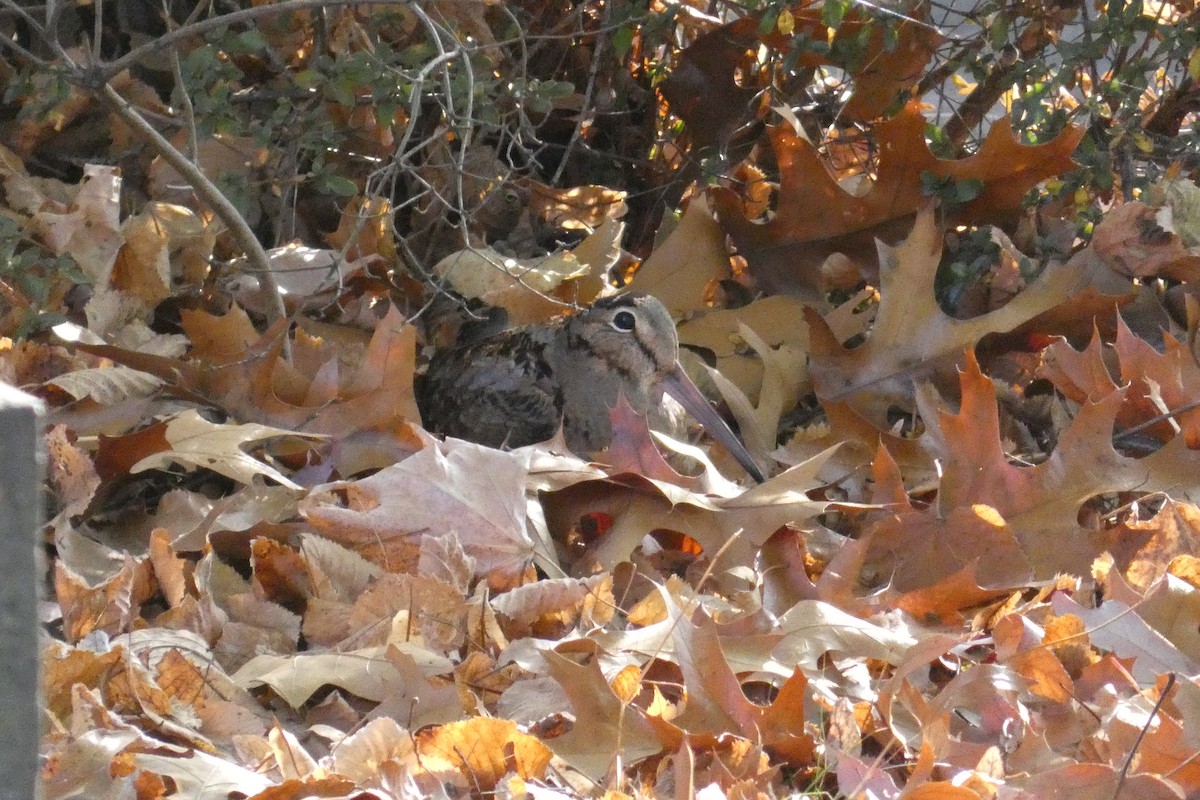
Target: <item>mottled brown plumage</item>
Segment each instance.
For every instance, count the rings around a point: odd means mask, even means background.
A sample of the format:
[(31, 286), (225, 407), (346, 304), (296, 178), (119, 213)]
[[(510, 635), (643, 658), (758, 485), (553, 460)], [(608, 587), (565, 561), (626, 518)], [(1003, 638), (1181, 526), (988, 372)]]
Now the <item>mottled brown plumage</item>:
[(568, 448), (583, 456), (606, 447), (612, 440), (610, 411), (621, 392), (636, 412), (643, 414), (658, 406), (664, 390), (674, 397), (738, 458), (739, 462), (760, 482), (763, 476), (742, 444), (696, 389), (678, 364), (678, 339), (669, 311), (656, 299), (646, 295), (626, 294), (597, 301), (593, 306), (563, 320), (511, 330), (464, 348), (440, 351), (431, 362), (418, 397), (425, 426), (434, 431), (496, 447), (516, 447), (550, 439), (561, 425)]

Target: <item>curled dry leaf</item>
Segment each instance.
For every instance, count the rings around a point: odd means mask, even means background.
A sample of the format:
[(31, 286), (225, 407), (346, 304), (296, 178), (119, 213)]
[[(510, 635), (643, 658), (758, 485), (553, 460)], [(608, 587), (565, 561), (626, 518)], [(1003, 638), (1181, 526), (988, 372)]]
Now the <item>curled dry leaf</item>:
[[(295, 489), (301, 488), (273, 466), (251, 456), (242, 449), (244, 445), (278, 437), (297, 437), (292, 431), (255, 424), (234, 425), (209, 422), (194, 410), (188, 410), (142, 431), (122, 437), (121, 447), (129, 464), (124, 466), (130, 474), (152, 469), (166, 469), (173, 465), (178, 465), (189, 471), (198, 467), (206, 468), (248, 485), (258, 476), (269, 478), (284, 486)], [(102, 461), (98, 455), (98, 463), (104, 463), (111, 472), (117, 469), (107, 458)], [(137, 455), (131, 455), (126, 448), (132, 448)], [(302, 438), (318, 438), (308, 434)]]
[(724, 565), (752, 564), (756, 550), (781, 526), (805, 520), (822, 513), (828, 506), (827, 502), (810, 500), (804, 492), (817, 487), (815, 476), (832, 451), (828, 451), (735, 496), (725, 498), (701, 494), (670, 484), (629, 477), (578, 482), (544, 497), (543, 504), (551, 530), (570, 531), (585, 515), (602, 514), (612, 519), (612, 524), (589, 557), (600, 569), (611, 569), (626, 560), (648, 534), (658, 530), (679, 531), (699, 543), (710, 557), (721, 551)]
[(378, 786), (382, 783), (394, 781), (403, 773), (418, 774), (422, 766), (429, 770), (429, 765), (422, 765), (411, 734), (399, 726), (395, 720), (387, 717), (379, 717), (369, 721), (340, 741), (333, 750), (330, 757), (334, 771), (363, 786)]
[(596, 298), (604, 287), (604, 277), (618, 259), (624, 225), (610, 219), (572, 250), (555, 252), (541, 257), (519, 259), (504, 255), (490, 247), (473, 247), (446, 256), (433, 269), (434, 277), (447, 282), (452, 289), (467, 298), (477, 298), (491, 306), (498, 306), (508, 312), (508, 320), (513, 326), (542, 322), (563, 311), (566, 304), (577, 303), (586, 305)]
[(752, 454), (757, 458), (765, 461), (775, 448), (781, 417), (798, 404), (806, 377), (804, 367), (806, 359), (804, 353), (784, 344), (772, 349), (747, 325), (739, 324), (740, 335), (763, 361), (763, 377), (757, 392), (757, 402), (753, 403), (745, 393), (717, 370), (711, 370), (710, 374), (736, 417), (743, 440)]
[(700, 618), (695, 623), (677, 611), (673, 623), (674, 658), (680, 665), (686, 689), (685, 710), (672, 722), (687, 731), (714, 734), (733, 733), (763, 744), (785, 760), (795, 763), (804, 763), (810, 760), (815, 750), (815, 742), (806, 730), (804, 706), (808, 694), (806, 676), (797, 669), (783, 681), (771, 703), (765, 707), (750, 702), (723, 651), (716, 627), (710, 620)]
[(516, 588), (499, 596), (491, 601), (492, 608), (504, 618), (506, 632), (511, 639), (523, 636), (537, 636), (541, 638), (556, 638), (578, 626), (587, 629), (604, 626), (613, 619), (615, 603), (612, 593), (612, 576), (604, 574), (584, 579), (545, 579)]
[(75, 196), (67, 207), (55, 202), (47, 202), (31, 217), (31, 228), (55, 255), (69, 255), (97, 289), (109, 289), (114, 264), (124, 241), (120, 221), (120, 171), (114, 167), (87, 165)]
[(654, 443), (647, 417), (637, 414), (629, 404), (623, 393), (619, 393), (616, 407), (609, 410), (612, 427), (612, 439), (601, 458), (612, 474), (630, 473), (669, 483), (694, 487), (695, 482), (687, 479), (668, 464)]
[(101, 631), (111, 636), (116, 636), (129, 630), (140, 617), (141, 606), (153, 596), (152, 573), (147, 559), (137, 559), (125, 555), (119, 570), (96, 586), (89, 586), (86, 581), (61, 562), (55, 564), (54, 591), (63, 615), (64, 636), (71, 642), (76, 642), (94, 631)]
[[(379, 702), (388, 696), (402, 677), (386, 656), (387, 647), (372, 647), (354, 651), (284, 656), (266, 654), (257, 656), (237, 670), (232, 679), (241, 688), (248, 689), (267, 684), (295, 709), (303, 706), (316, 691), (326, 684), (340, 687), (359, 697)], [(428, 675), (451, 671), (453, 665), (447, 660), (416, 648), (404, 647)]]
[(528, 181), (530, 188), (530, 208), (536, 215), (550, 223), (566, 229), (581, 229), (590, 231), (624, 217), (628, 210), (626, 203), (627, 192), (596, 185), (584, 185), (558, 189), (538, 182)]
[(77, 400), (88, 398), (99, 404), (113, 406), (127, 399), (151, 397), (165, 384), (162, 379), (148, 373), (118, 365), (108, 367), (78, 370), (62, 374), (49, 380), (46, 384), (58, 387)]
[(544, 776), (551, 759), (551, 751), (534, 736), (518, 731), (514, 721), (477, 717), (469, 720), (444, 725), (419, 733), (416, 738), (417, 750), (423, 754), (430, 754), (458, 765), (463, 783), (489, 793), (508, 773), (515, 773), (522, 779), (539, 779)]
[(1096, 227), (1092, 242), (1096, 254), (1116, 271), (1129, 277), (1142, 279), (1162, 277), (1185, 281), (1194, 281), (1200, 277), (1200, 255), (1188, 248), (1180, 237), (1160, 224), (1160, 211), (1137, 201), (1132, 201), (1113, 208)]
[(297, 334), (297, 350), (303, 352), (307, 373), (282, 358), (287, 325), (283, 320), (259, 336), (241, 309), (236, 308), (221, 318), (198, 311), (182, 315), (187, 336), (198, 344), (193, 359), (175, 359), (112, 346), (76, 343), (77, 348), (154, 375), (182, 392), (200, 396), (238, 419), (261, 421), (311, 433), (345, 434), (349, 431), (377, 430), (403, 440), (406, 420), (420, 420), (412, 388), (415, 367), (416, 333), (394, 307), (380, 320), (354, 370), (343, 376), (337, 351), (304, 334)]

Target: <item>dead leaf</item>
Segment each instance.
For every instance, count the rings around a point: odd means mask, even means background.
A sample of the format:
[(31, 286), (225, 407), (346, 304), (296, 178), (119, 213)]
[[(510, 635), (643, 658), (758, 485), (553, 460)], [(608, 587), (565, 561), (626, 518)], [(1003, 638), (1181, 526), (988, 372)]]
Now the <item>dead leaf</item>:
[(508, 453), (458, 440), (439, 442), (429, 438), (423, 450), (403, 461), (360, 481), (335, 483), (315, 488), (300, 505), (300, 513), (324, 535), (353, 549), (389, 571), (411, 571), (415, 566), (420, 536), (455, 533), (467, 552), (476, 560), (479, 571), (503, 583), (516, 582), (534, 556), (534, 543), (526, 531), (524, 477), (529, 462), (517, 453)]
[(704, 194), (698, 193), (692, 197), (677, 226), (666, 240), (655, 249), (638, 270), (630, 284), (630, 290), (650, 294), (659, 299), (674, 316), (704, 308), (705, 292), (712, 282), (723, 279), (730, 274), (729, 256), (725, 243), (725, 234), (714, 218)]
[(912, 101), (900, 114), (875, 126), (870, 134), (879, 158), (870, 188), (858, 196), (846, 192), (825, 166), (811, 143), (787, 125), (774, 126), (770, 132), (781, 175), (776, 214), (769, 222), (746, 219), (734, 194), (726, 189), (713, 190), (713, 200), (720, 221), (750, 265), (751, 272), (769, 285), (817, 287), (817, 268), (831, 252), (840, 251), (864, 261), (870, 256), (871, 241), (876, 235), (890, 242), (893, 229), (929, 203), (922, 190), (922, 173), (956, 181), (979, 180), (985, 185), (981, 194), (954, 214), (953, 221), (962, 224), (997, 222), (1020, 212), (1023, 193), (1040, 181), (1072, 168), (1071, 154), (1085, 132), (1082, 127), (1070, 127), (1051, 142), (1035, 146), (1020, 145), (1014, 137), (1008, 117), (993, 124), (979, 150), (969, 158), (947, 162), (932, 155), (924, 139), (925, 123), (917, 101)]
[(885, 406), (895, 403), (904, 406), (911, 395), (912, 382), (951, 368), (963, 351), (988, 333), (1010, 330), (1038, 314), (1069, 299), (1081, 289), (1082, 264), (1071, 262), (1049, 269), (1004, 307), (967, 321), (948, 317), (937, 304), (934, 283), (943, 242), (931, 208), (927, 206), (920, 214), (909, 237), (897, 249), (880, 245), (880, 306), (866, 343), (847, 351), (820, 314), (808, 307), (804, 312), (812, 340), (812, 358), (809, 370), (821, 399), (846, 401), (881, 427)]
[(514, 772), (524, 779), (539, 779), (543, 777), (551, 759), (551, 751), (534, 737), (517, 730), (516, 724), (508, 720), (475, 718), (470, 720), (443, 725), (419, 734), (416, 741), (418, 752), (432, 754), (458, 765), (463, 777), (482, 791), (491, 791), (507, 773)]
[[(296, 489), (300, 487), (272, 466), (246, 453), (242, 446), (272, 438), (297, 436), (292, 431), (255, 424), (236, 425), (212, 423), (195, 411), (190, 410), (123, 439), (122, 445), (112, 444), (114, 450), (128, 448), (133, 440), (148, 445), (133, 463), (121, 467), (107, 466), (108, 475), (125, 470), (132, 474), (151, 469), (167, 469), (172, 465), (178, 465), (189, 471), (198, 467), (206, 468), (245, 484), (251, 484), (256, 476), (269, 478), (286, 487)], [(305, 438), (319, 438), (308, 434)]]

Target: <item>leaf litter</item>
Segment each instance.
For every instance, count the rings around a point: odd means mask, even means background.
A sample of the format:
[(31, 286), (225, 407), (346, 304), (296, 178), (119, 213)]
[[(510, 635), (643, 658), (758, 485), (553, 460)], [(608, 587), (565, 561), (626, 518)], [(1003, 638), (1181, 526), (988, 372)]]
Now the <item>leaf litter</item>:
[[(912, 104), (873, 132), (885, 154), (868, 191), (848, 194), (791, 125), (769, 133), (781, 174), (774, 215), (726, 188), (694, 192), (680, 220), (631, 279), (681, 317), (680, 338), (709, 370), (696, 378), (724, 400), (756, 459), (775, 468), (763, 486), (739, 487), (723, 454), (648, 428), (625, 408), (614, 409), (614, 447), (591, 463), (568, 453), (560, 439), (507, 452), (426, 434), (413, 401), (424, 333), (377, 271), (398, 262), (386, 226), (329, 235), (353, 257), (322, 310), (296, 299), (293, 324), (262, 325), (253, 291), (199, 284), (222, 236), (206, 212), (156, 199), (123, 219), (120, 173), (92, 165), (77, 184), (30, 177), (16, 153), (0, 150), (8, 209), (49, 252), (74, 258), (94, 292), (60, 336), (0, 342), (1, 375), (47, 400), (53, 598), (46, 604), (44, 796), (212, 797), (621, 796), (781, 797), (814, 785), (850, 798), (1190, 797), (1200, 792), (1200, 636), (1200, 550), (1197, 307), (1190, 294), (1177, 315), (1144, 289), (1148, 279), (1193, 280), (1195, 212), (1183, 201), (1157, 205), (1120, 204), (1099, 221), (1093, 240), (1026, 282), (1001, 275), (1008, 302), (963, 320), (944, 311), (934, 285), (947, 222), (989, 223), (1012, 217), (1028, 188), (1067, 169), (1081, 129), (1029, 148), (999, 121), (971, 159), (936, 160), (925, 145), (920, 111)], [(511, 257), (489, 245), (452, 251), (443, 269), (469, 271), (456, 289), (504, 308), (514, 322), (535, 322), (595, 296), (620, 264), (625, 193), (590, 185), (567, 191), (534, 186), (534, 209), (595, 233), (550, 258)], [(836, 246), (869, 286), (835, 305), (801, 262)], [(988, 186), (951, 220), (938, 216), (920, 192), (920, 170)], [(712, 288), (750, 276), (767, 294), (721, 308)], [(700, 38), (689, 55), (703, 74), (725, 62), (727, 41)], [(342, 265), (330, 249), (276, 253), (281, 276), (303, 262)], [(151, 327), (157, 306), (185, 298), (173, 334)], [(875, 117), (869, 89), (891, 93), (895, 76), (875, 77), (851, 112)], [(700, 137), (719, 141), (732, 120), (690, 118)], [(921, 59), (931, 44), (906, 28), (904, 58)], [(362, 195), (347, 207), (380, 218), (388, 205)], [(816, 194), (828, 201), (829, 226), (809, 212)], [(478, 260), (503, 262), (504, 271), (479, 271)]]

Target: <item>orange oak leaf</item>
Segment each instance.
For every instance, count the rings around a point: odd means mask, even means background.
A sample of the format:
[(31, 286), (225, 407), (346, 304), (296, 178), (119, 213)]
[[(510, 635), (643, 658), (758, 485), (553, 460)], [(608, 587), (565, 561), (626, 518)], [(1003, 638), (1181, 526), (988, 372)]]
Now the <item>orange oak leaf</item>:
[(827, 168), (813, 145), (786, 124), (771, 128), (771, 138), (781, 175), (776, 215), (763, 224), (746, 218), (736, 195), (729, 189), (713, 189), (713, 200), (720, 219), (754, 274), (769, 285), (815, 286), (816, 268), (830, 253), (843, 251), (860, 261), (868, 261), (873, 239), (877, 233), (888, 239), (895, 228), (928, 202), (921, 183), (923, 174), (956, 181), (982, 180), (983, 193), (954, 212), (952, 221), (962, 224), (996, 223), (1007, 220), (1020, 211), (1022, 196), (1040, 181), (1072, 168), (1071, 154), (1085, 132), (1079, 127), (1070, 127), (1051, 142), (1032, 146), (1020, 144), (1014, 137), (1008, 117), (994, 123), (977, 153), (961, 160), (940, 160), (929, 150), (924, 137), (926, 121), (914, 100), (900, 114), (875, 126), (871, 135), (878, 158), (871, 188), (857, 196), (846, 192)]
[[(943, 520), (942, 533), (944, 548), (968, 545), (949, 522), (951, 516), (982, 505), (990, 509), (987, 517), (1011, 533), (1036, 579), (1052, 578), (1056, 573), (1088, 574), (1093, 559), (1107, 551), (1120, 552), (1118, 531), (1084, 529), (1078, 522), (1079, 508), (1092, 497), (1103, 493), (1164, 491), (1179, 499), (1195, 502), (1194, 480), (1187, 478), (1200, 468), (1200, 455), (1186, 448), (1178, 437), (1152, 455), (1137, 460), (1117, 453), (1112, 444), (1114, 421), (1126, 392), (1119, 390), (1084, 403), (1073, 421), (1059, 436), (1056, 447), (1043, 462), (1033, 466), (1017, 466), (1008, 460), (999, 437), (999, 415), (992, 383), (981, 371), (970, 353), (960, 377), (962, 400), (958, 414), (945, 410), (945, 401), (928, 385), (918, 393), (918, 406), (928, 427), (924, 442), (939, 461), (942, 471), (936, 506), (923, 513), (929, 525), (938, 525), (933, 520)], [(1012, 577), (1012, 562), (999, 557), (982, 559), (979, 574), (985, 586), (995, 586)]]
[(1163, 351), (1159, 352), (1145, 340), (1133, 334), (1122, 318), (1118, 317), (1115, 340), (1110, 351), (1105, 349), (1097, 331), (1084, 351), (1076, 351), (1064, 340), (1058, 340), (1046, 349), (1038, 374), (1051, 380), (1059, 391), (1076, 402), (1106, 395), (1117, 389), (1117, 381), (1128, 387), (1116, 420), (1122, 428), (1138, 428), (1139, 432), (1165, 442), (1176, 436), (1176, 430), (1168, 420), (1162, 420), (1143, 429), (1142, 424), (1170, 410), (1189, 449), (1200, 449), (1200, 409), (1191, 407), (1200, 393), (1200, 364), (1188, 348), (1168, 333), (1163, 332)]

